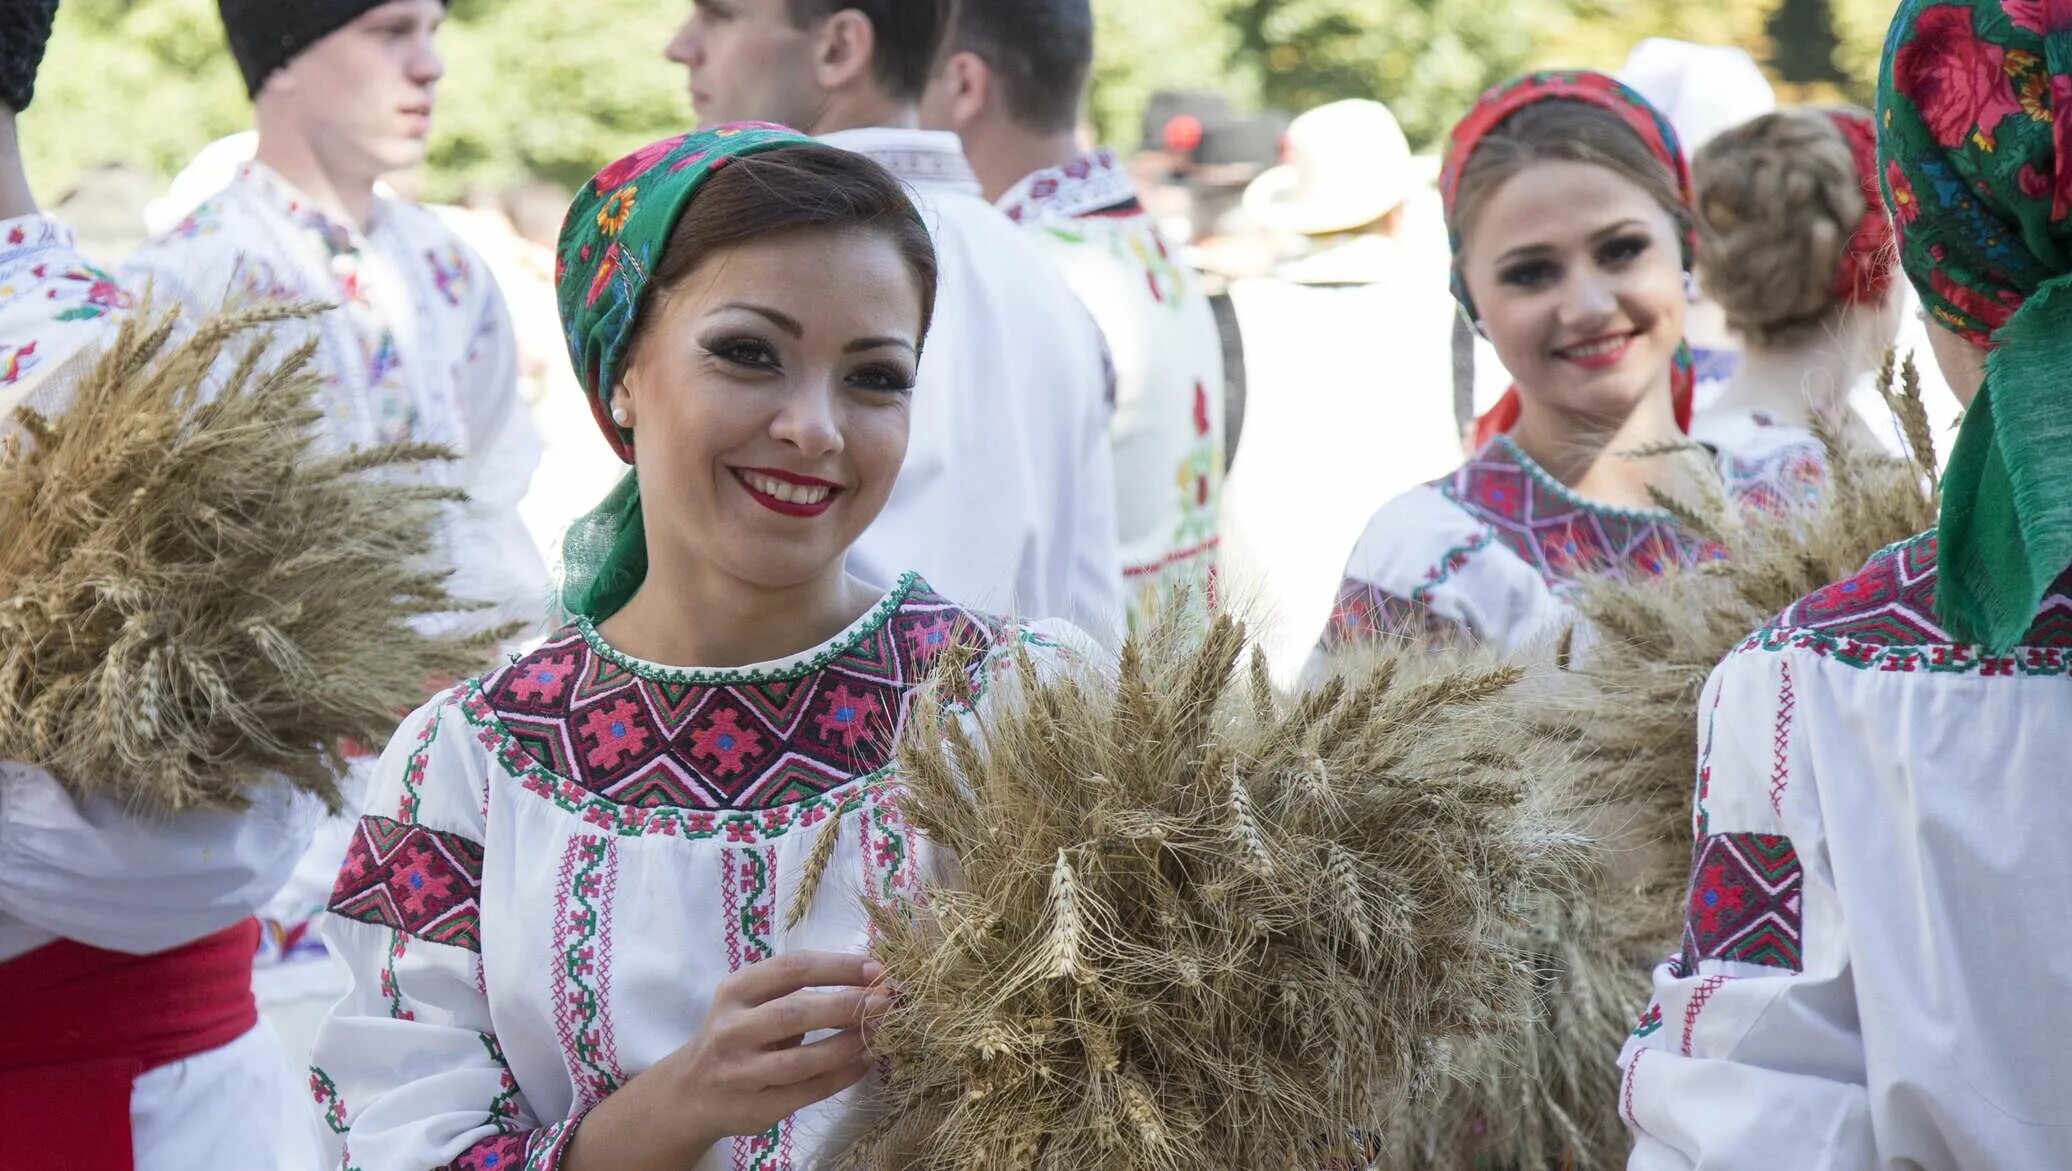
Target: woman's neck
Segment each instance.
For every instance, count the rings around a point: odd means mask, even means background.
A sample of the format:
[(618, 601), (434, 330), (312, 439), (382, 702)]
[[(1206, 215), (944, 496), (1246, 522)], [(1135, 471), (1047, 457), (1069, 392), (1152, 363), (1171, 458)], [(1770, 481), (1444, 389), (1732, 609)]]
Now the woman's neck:
[(15, 115), (0, 105), (0, 220), (36, 214), (39, 210), (32, 193), (21, 154)]
[(874, 606), (883, 592), (848, 576), (839, 566), (800, 585), (773, 588), (752, 584), (709, 567), (671, 567), (656, 563), (633, 598), (599, 627), (600, 636), (624, 653), (651, 661), (687, 667), (731, 668), (785, 658), (835, 637)]
[(1617, 508), (1655, 508), (1651, 488), (1666, 488), (1675, 466), (1668, 454), (1631, 459), (1626, 453), (1683, 442), (1687, 439), (1676, 423), (1672, 401), (1666, 385), (1657, 393), (1650, 394), (1623, 418), (1614, 419), (1564, 412), (1539, 403), (1533, 394), (1521, 392), (1521, 415), (1510, 436), (1522, 451), (1551, 476), (1582, 498)]
[(1845, 408), (1851, 391), (1870, 372), (1872, 360), (1856, 331), (1845, 322), (1797, 344), (1779, 346), (1747, 345), (1740, 366), (1712, 408), (1719, 411), (1765, 410), (1781, 422), (1804, 427), (1815, 412), (1833, 418)]

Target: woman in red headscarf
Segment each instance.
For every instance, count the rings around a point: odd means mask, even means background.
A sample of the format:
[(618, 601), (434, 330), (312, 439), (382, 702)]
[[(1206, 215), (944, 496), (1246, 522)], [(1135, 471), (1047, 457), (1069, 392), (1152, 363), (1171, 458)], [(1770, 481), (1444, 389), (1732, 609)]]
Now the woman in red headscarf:
[[(1874, 125), (1865, 111), (1800, 109), (1764, 115), (1720, 135), (1699, 152), (1692, 165), (1702, 289), (1723, 311), (1742, 345), (1743, 361), (1716, 401), (1698, 412), (1692, 434), (1702, 441), (1731, 451), (1762, 442), (1777, 425), (1805, 428), (1817, 414), (1857, 443), (1899, 444), (1888, 414), (1870, 386), (1870, 376), (1897, 339), (1905, 293), (1896, 272), (1891, 223), (1878, 187)], [(1852, 408), (1854, 399), (1870, 409), (1870, 419)]]
[[(1654, 490), (1671, 486), (1681, 464), (1674, 457), (1625, 455), (1682, 441), (1689, 423), (1693, 375), (1683, 333), (1694, 244), (1687, 169), (1669, 123), (1640, 96), (1609, 77), (1586, 71), (1528, 74), (1485, 95), (1457, 128), (1441, 184), (1454, 248), (1454, 292), (1516, 380), (1501, 404), (1478, 424), (1477, 451), (1458, 471), (1397, 498), (1378, 511), (1352, 553), (1321, 650), (1377, 637), (1464, 639), (1511, 650), (1552, 634), (1567, 623), (1569, 594), (1581, 580), (1603, 573), (1653, 574), (1718, 554), (1655, 505)], [(1729, 487), (1736, 495), (1794, 493), (1818, 474), (1818, 461), (1802, 437), (1780, 433), (1774, 446), (1723, 461)]]

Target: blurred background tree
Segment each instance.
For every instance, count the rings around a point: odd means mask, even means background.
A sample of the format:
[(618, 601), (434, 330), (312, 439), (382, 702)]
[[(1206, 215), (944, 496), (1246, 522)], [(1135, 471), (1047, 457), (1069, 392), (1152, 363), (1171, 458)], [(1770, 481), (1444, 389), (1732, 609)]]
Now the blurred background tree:
[[(1663, 35), (1743, 46), (1765, 63), (1793, 99), (1868, 101), (1891, 0), (1532, 0), (1095, 0), (1100, 40), (1090, 111), (1103, 138), (1133, 148), (1145, 103), (1159, 89), (1194, 89), (1220, 94), (1240, 110), (1269, 106), (1292, 112), (1342, 96), (1379, 96), (1396, 111), (1415, 145), (1429, 150), (1480, 89), (1524, 67), (1563, 64), (1615, 69), (1643, 35)], [(442, 44), (449, 68), (424, 188), (433, 199), (540, 178), (571, 186), (630, 146), (685, 127), (690, 121), (683, 72), (659, 54), (687, 7), (677, 0), (455, 0)], [(40, 189), (53, 198), (91, 167), (120, 162), (163, 183), (210, 141), (249, 126), (249, 107), (224, 45), (213, 0), (64, 0), (34, 106), (23, 119), (24, 147)]]

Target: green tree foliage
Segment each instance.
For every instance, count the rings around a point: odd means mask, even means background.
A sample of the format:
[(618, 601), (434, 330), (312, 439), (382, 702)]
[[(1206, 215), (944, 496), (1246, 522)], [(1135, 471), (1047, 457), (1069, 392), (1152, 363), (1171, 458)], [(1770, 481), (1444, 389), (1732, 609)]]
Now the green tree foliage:
[(161, 178), (176, 173), (209, 141), (249, 127), (250, 113), (243, 86), (226, 47), (214, 0), (64, 0), (37, 84), (36, 100), (20, 121), (26, 162), (40, 192), (52, 198), (90, 167), (119, 161)]
[(1257, 102), (1257, 80), (1249, 69), (1231, 69), (1237, 50), (1237, 33), (1216, 3), (1157, 0), (1094, 0), (1097, 55), (1087, 113), (1102, 140), (1126, 149), (1136, 147), (1141, 133), (1140, 120), (1152, 94), (1162, 90), (1206, 89), (1223, 94), (1242, 109)]
[(1238, 36), (1238, 62), (1255, 71), (1265, 101), (1294, 112), (1340, 97), (1373, 97), (1387, 102), (1416, 147), (1435, 145), (1482, 89), (1529, 64), (1539, 35), (1562, 6), (1557, 2), (1515, 3), (1508, 0), (1224, 0), (1227, 18)]

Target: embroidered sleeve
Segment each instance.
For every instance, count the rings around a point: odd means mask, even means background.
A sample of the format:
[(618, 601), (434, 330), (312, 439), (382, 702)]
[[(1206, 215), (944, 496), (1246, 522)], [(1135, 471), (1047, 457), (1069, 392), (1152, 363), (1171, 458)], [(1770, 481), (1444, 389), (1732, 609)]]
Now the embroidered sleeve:
[(1468, 644), (1473, 639), (1466, 626), (1431, 609), (1423, 600), (1404, 597), (1376, 585), (1350, 577), (1341, 584), (1330, 616), (1317, 650), (1326, 655), (1344, 647), (1388, 641), (1406, 641), (1433, 647)]
[(418, 1171), (433, 1167), (478, 1171), (554, 1171), (580, 1119), (537, 1119), (505, 1058), (489, 1013), (480, 952), (485, 819), (482, 785), (488, 762), (465, 729), (451, 695), (437, 698), (406, 721), (382, 757), (377, 779), (332, 893), (324, 934), (328, 947), (350, 973), (351, 989), (333, 1010), (316, 1047), (310, 1087), (333, 1146), (333, 1163), (367, 1171)]
[(1789, 655), (1742, 651), (1722, 663), (1701, 700), (1699, 772), (1693, 813), (1694, 847), (1681, 948), (1654, 972), (1654, 998), (1621, 1054), (1620, 1112), (1636, 1140), (1631, 1169), (1770, 1168), (1787, 1152), (1813, 1157), (1824, 1167), (1870, 1167), (1876, 1162), (1844, 919), (1825, 852), (1808, 748), (1799, 674), (1818, 665)]

